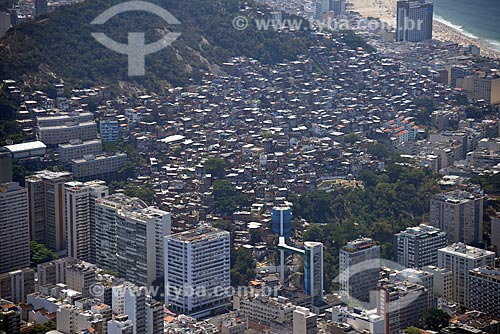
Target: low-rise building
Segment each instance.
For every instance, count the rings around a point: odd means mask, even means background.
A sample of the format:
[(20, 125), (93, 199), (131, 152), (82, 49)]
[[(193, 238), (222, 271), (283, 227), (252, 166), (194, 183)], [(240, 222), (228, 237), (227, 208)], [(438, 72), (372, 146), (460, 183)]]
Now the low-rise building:
[(86, 155), (96, 155), (102, 153), (102, 145), (101, 141), (97, 139), (93, 139), (85, 141), (78, 139), (73, 139), (69, 143), (59, 144), (58, 146), (59, 160), (64, 163), (69, 162), (74, 159), (80, 158)]
[(127, 155), (124, 153), (117, 153), (111, 156), (101, 155), (97, 156), (91, 155), (84, 156), (83, 158), (77, 159), (73, 159), (71, 162), (72, 171), (75, 178), (81, 180), (86, 180), (98, 178), (107, 179), (114, 175), (125, 163), (127, 159)]

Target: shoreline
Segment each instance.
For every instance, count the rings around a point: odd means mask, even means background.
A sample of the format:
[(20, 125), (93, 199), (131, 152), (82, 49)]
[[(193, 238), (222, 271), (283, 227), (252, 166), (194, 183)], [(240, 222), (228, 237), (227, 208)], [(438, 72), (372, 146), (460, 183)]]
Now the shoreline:
[[(452, 42), (464, 46), (475, 45), (479, 47), (481, 56), (485, 56), (491, 58), (500, 59), (500, 51), (486, 41), (476, 37), (474, 37), (456, 28), (456, 26), (442, 18), (439, 19), (433, 18), (433, 39), (444, 42)], [(377, 18), (395, 28), (396, 20), (396, 12), (397, 0), (349, 0), (349, 10), (357, 12), (363, 16)]]

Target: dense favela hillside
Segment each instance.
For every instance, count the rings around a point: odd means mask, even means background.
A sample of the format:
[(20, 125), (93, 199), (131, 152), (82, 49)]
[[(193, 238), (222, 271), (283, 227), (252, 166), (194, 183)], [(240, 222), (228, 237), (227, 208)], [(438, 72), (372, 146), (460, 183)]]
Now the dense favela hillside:
[(31, 83), (49, 83), (63, 79), (67, 84), (81, 86), (112, 83), (122, 80), (131, 80), (127, 75), (127, 56), (113, 52), (100, 44), (91, 36), (91, 32), (103, 32), (116, 41), (127, 44), (128, 32), (146, 32), (146, 44), (156, 41), (166, 32), (180, 32), (181, 36), (172, 46), (146, 57), (146, 77), (132, 79), (146, 88), (158, 87), (158, 84), (183, 85), (199, 77), (201, 73), (209, 71), (217, 73), (220, 69), (219, 65), (232, 56), (248, 56), (266, 63), (276, 63), (305, 53), (310, 39), (310, 32), (292, 33), (279, 33), (271, 29), (267, 31), (258, 31), (253, 22), (248, 29), (240, 31), (233, 28), (232, 20), (240, 14), (253, 18), (267, 15), (267, 10), (256, 5), (245, 5), (235, 0), (178, 0), (152, 1), (171, 12), (182, 23), (178, 25), (169, 25), (156, 15), (142, 11), (126, 12), (113, 17), (103, 25), (91, 25), (92, 20), (104, 11), (119, 2), (115, 0), (97, 0), (60, 8), (54, 12), (10, 30), (0, 42), (0, 52), (2, 59), (0, 66), (0, 78), (10, 78)]

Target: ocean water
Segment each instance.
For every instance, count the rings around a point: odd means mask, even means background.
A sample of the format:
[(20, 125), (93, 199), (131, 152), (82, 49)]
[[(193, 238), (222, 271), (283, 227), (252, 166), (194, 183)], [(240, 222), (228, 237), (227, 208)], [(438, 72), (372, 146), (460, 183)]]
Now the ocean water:
[(434, 3), (434, 19), (460, 30), (469, 36), (479, 38), (487, 42), (500, 51), (500, 0), (427, 0)]

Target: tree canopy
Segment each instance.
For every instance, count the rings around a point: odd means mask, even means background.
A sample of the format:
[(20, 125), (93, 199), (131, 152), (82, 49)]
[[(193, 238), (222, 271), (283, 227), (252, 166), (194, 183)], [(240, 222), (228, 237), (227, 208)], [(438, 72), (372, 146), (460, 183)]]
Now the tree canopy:
[(54, 252), (46, 247), (45, 245), (38, 243), (34, 241), (30, 241), (31, 261), (31, 266), (36, 266), (41, 263), (47, 262), (58, 258), (58, 255)]
[(231, 215), (239, 208), (243, 208), (249, 205), (250, 201), (247, 195), (243, 194), (241, 191), (237, 190), (231, 182), (226, 180), (216, 180), (213, 184), (214, 207), (216, 212), (226, 215)]
[(338, 275), (338, 250), (349, 241), (362, 236), (371, 237), (381, 245), (381, 256), (390, 259), (394, 258), (393, 240), (394, 234), (410, 226), (414, 226), (426, 221), (428, 216), (430, 197), (439, 191), (436, 181), (436, 176), (429, 171), (392, 162), (388, 164), (386, 171), (381, 173), (371, 172), (363, 173), (362, 179), (365, 183), (365, 188), (339, 188), (329, 192), (317, 191), (308, 192), (298, 196), (293, 194), (290, 198), (294, 205), (294, 217), (304, 219), (312, 224), (303, 234), (304, 241), (319, 241), (325, 244), (326, 248), (325, 257), (325, 289), (333, 289), (332, 280)]
[(439, 330), (449, 325), (450, 315), (444, 311), (436, 308), (432, 308), (427, 310), (424, 314), (424, 324), (429, 328), (435, 330)]

